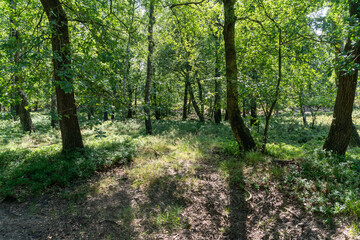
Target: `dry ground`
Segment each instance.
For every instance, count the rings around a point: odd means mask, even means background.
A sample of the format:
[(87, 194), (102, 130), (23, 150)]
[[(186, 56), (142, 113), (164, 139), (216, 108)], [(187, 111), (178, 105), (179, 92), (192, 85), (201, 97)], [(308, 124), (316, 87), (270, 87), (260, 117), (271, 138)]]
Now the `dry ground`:
[[(71, 189), (60, 189), (56, 192), (30, 199), (22, 203), (7, 201), (0, 204), (0, 239), (6, 240), (17, 239), (21, 240), (32, 239), (207, 239), (351, 239), (347, 229), (344, 224), (338, 223), (331, 226), (323, 224), (321, 219), (304, 210), (303, 206), (283, 188), (279, 187), (279, 182), (275, 180), (262, 181), (259, 176), (266, 175), (266, 164), (262, 164), (244, 168), (244, 179), (232, 184), (231, 177), (224, 177), (214, 163), (215, 159), (220, 160), (227, 157), (214, 153), (212, 159), (203, 159), (199, 161), (195, 171), (191, 173), (182, 170), (177, 171), (171, 168), (167, 169), (168, 174), (153, 182), (151, 186), (146, 188), (133, 187), (133, 181), (123, 166), (118, 168), (99, 173), (91, 179), (85, 182), (79, 182)], [(183, 181), (185, 177), (193, 182)]]

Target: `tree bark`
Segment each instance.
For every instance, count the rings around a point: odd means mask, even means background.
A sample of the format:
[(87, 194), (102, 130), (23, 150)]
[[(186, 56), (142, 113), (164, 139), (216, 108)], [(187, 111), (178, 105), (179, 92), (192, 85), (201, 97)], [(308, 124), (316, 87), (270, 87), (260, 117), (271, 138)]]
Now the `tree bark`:
[(235, 25), (236, 19), (234, 11), (234, 5), (237, 0), (223, 0), (224, 6), (224, 10), (225, 20), (223, 33), (224, 37), (225, 45), (226, 76), (227, 88), (227, 108), (229, 116), (230, 124), (235, 137), (239, 145), (242, 145), (245, 151), (252, 150), (256, 148), (256, 144), (249, 130), (245, 125), (242, 118), (238, 103), (237, 72), (236, 56), (235, 45)]
[(150, 0), (149, 13), (148, 37), (148, 48), (149, 54), (148, 52), (147, 67), (147, 76), (145, 88), (145, 121), (146, 133), (148, 134), (152, 134), (152, 130), (150, 104), (150, 100), (151, 86), (153, 70), (152, 61), (153, 53), (154, 49), (153, 34), (153, 27), (155, 23), (154, 10), (154, 0)]
[(76, 104), (73, 90), (65, 92), (64, 87), (72, 84), (71, 69), (71, 65), (70, 42), (68, 28), (68, 20), (65, 12), (59, 0), (40, 0), (48, 18), (50, 26), (52, 30), (52, 34), (51, 38), (53, 55), (53, 67), (54, 69), (53, 74), (56, 86), (57, 110), (60, 117), (60, 126), (62, 141), (63, 152), (84, 147), (79, 124), (76, 112)]
[[(19, 87), (18, 86), (20, 84), (20, 80), (22, 80), (18, 73), (15, 73), (14, 76), (15, 81), (15, 85), (17, 86), (17, 93), (20, 99), (20, 102), (16, 103), (15, 106), (15, 110), (17, 115), (19, 116), (21, 125), (24, 132), (35, 132), (35, 131), (30, 114), (28, 107), (29, 106), (28, 101), (27, 95), (24, 90)], [(20, 40), (19, 32), (15, 29), (13, 28), (17, 25), (16, 24), (13, 14), (11, 14), (10, 17), (11, 26), (10, 33), (11, 31), (10, 37), (14, 38), (16, 44), (18, 48)], [(13, 60), (16, 67), (20, 64), (21, 59), (20, 54), (20, 50), (16, 50), (13, 57)], [(16, 14), (16, 2), (12, 0), (10, 2), (10, 4), (12, 9)]]
[[(323, 149), (333, 152), (340, 155), (344, 155), (350, 140), (352, 129), (352, 114), (358, 76), (358, 69), (356, 68), (350, 72), (346, 71), (339, 71), (338, 78), (338, 88), (335, 103), (332, 123), (327, 137), (324, 144)], [(353, 43), (350, 35), (345, 46), (344, 51), (353, 63), (360, 64), (360, 40), (357, 40), (357, 42)], [(359, 21), (359, 11), (360, 1), (349, 1), (349, 5), (350, 17), (353, 17), (358, 25)], [(353, 21), (350, 25), (355, 25)]]
[(58, 122), (57, 117), (57, 110), (56, 97), (55, 93), (52, 93), (51, 96), (50, 110), (51, 120), (51, 126), (52, 128), (56, 128), (57, 122)]
[(349, 145), (353, 147), (360, 147), (360, 137), (357, 130), (355, 125), (353, 123), (352, 126), (352, 131)]

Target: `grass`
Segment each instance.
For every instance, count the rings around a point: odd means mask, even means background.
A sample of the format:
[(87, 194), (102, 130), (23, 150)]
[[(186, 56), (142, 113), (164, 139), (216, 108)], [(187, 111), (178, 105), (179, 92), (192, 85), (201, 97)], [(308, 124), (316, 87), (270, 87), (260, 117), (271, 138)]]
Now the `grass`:
[[(47, 115), (35, 113), (33, 119), (37, 132), (29, 135), (20, 131), (19, 122), (13, 122), (7, 119), (0, 119), (0, 198), (15, 198), (22, 201), (30, 195), (42, 193), (60, 187), (69, 186), (78, 180), (90, 178), (95, 172), (121, 165), (125, 167), (125, 171), (130, 179), (133, 187), (149, 191), (155, 186), (161, 190), (168, 191), (169, 182), (174, 182), (178, 187), (179, 192), (176, 198), (181, 198), (181, 189), (196, 189), (198, 181), (194, 174), (201, 168), (201, 159), (215, 159), (219, 169), (228, 183), (243, 188), (248, 185), (254, 188), (266, 187), (269, 181), (276, 181), (288, 187), (308, 209), (330, 219), (335, 216), (349, 217), (354, 219), (353, 232), (359, 231), (358, 219), (360, 218), (360, 165), (360, 148), (350, 148), (345, 158), (327, 154), (320, 150), (327, 134), (331, 118), (330, 113), (324, 113), (318, 116), (314, 128), (303, 127), (299, 116), (284, 114), (274, 118), (270, 126), (266, 155), (257, 152), (241, 153), (231, 131), (228, 123), (217, 125), (209, 122), (201, 123), (190, 121), (153, 121), (154, 135), (146, 136), (142, 121), (130, 120), (119, 122), (102, 122), (98, 120), (81, 121), (83, 135), (86, 149), (64, 156), (60, 154), (61, 142), (59, 131), (50, 128)], [(150, 222), (156, 228), (168, 231), (186, 227), (186, 221), (181, 217), (184, 207), (180, 204), (173, 204), (152, 212)], [(63, 192), (62, 196), (75, 201), (83, 199), (88, 195), (106, 194), (114, 179), (109, 177), (87, 188), (78, 187), (74, 192)], [(275, 160), (290, 160), (297, 164), (283, 167), (271, 163)], [(135, 217), (128, 213), (128, 209), (122, 209), (119, 217), (129, 222)], [(262, 125), (258, 132), (255, 127), (252, 132), (256, 140), (260, 144)], [(255, 170), (264, 168), (264, 172)], [(259, 180), (251, 182), (251, 178)]]

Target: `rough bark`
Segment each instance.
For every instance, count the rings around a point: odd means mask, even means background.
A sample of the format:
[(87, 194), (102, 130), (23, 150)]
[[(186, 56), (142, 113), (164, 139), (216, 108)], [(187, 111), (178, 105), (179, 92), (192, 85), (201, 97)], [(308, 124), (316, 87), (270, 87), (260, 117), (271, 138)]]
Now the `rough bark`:
[(224, 10), (225, 20), (223, 33), (224, 37), (225, 45), (226, 76), (227, 88), (227, 108), (229, 116), (230, 124), (235, 137), (239, 145), (242, 145), (245, 151), (254, 150), (256, 146), (254, 139), (253, 139), (249, 130), (245, 125), (243, 119), (241, 118), (241, 114), (238, 103), (237, 72), (236, 56), (235, 45), (234, 36), (235, 38), (235, 25), (236, 19), (234, 11), (234, 5), (237, 0), (223, 0), (224, 6)]
[[(338, 71), (338, 88), (335, 103), (332, 123), (327, 137), (324, 144), (323, 149), (333, 152), (340, 155), (344, 155), (350, 140), (352, 129), (352, 114), (357, 82), (358, 76), (358, 69), (354, 69), (353, 71)], [(353, 43), (351, 40), (351, 36), (349, 36), (343, 52), (347, 54), (350, 60), (356, 64), (360, 64), (360, 41)], [(358, 10), (359, 12), (360, 1), (349, 1), (349, 7), (350, 15), (355, 20), (349, 25), (359, 24), (359, 17)]]
[(148, 52), (147, 65), (147, 75), (145, 89), (145, 121), (146, 133), (148, 134), (152, 134), (152, 130), (150, 104), (150, 98), (151, 86), (153, 70), (152, 61), (153, 53), (154, 49), (153, 34), (153, 27), (155, 23), (154, 10), (154, 0), (150, 0), (149, 13), (148, 37)]
[(57, 110), (60, 117), (60, 126), (62, 141), (63, 152), (84, 147), (78, 120), (76, 113), (76, 106), (74, 92), (65, 92), (61, 85), (65, 82), (72, 85), (71, 70), (70, 41), (68, 27), (68, 20), (65, 12), (59, 0), (41, 0), (42, 5), (48, 18), (52, 33), (51, 39), (53, 55), (53, 74), (56, 88), (57, 106)]

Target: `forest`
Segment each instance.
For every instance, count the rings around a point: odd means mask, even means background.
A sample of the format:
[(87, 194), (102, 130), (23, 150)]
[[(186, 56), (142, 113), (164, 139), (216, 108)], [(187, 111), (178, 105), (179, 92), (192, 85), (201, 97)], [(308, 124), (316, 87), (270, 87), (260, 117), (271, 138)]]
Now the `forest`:
[(360, 99), (357, 90), (357, 82), (360, 65), (360, 0), (81, 0), (0, 0), (0, 239), (261, 239), (360, 239)]

